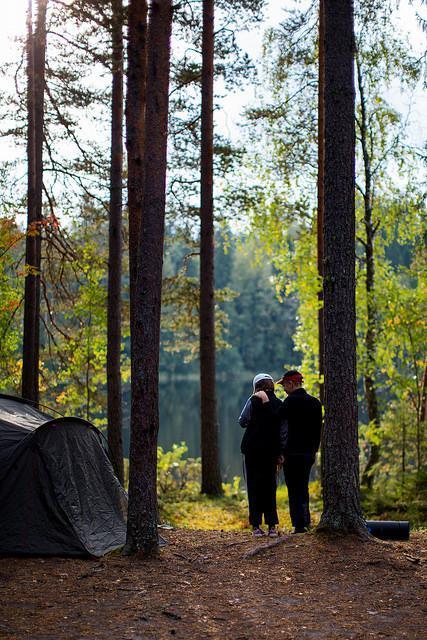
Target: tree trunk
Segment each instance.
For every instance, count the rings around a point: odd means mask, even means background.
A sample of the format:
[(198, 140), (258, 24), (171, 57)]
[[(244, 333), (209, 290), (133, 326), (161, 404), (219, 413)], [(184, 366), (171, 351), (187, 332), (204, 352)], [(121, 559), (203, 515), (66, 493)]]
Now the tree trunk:
[[(366, 358), (366, 368), (364, 374), (364, 383), (369, 425), (373, 426), (375, 434), (378, 434), (380, 427), (380, 419), (375, 384), (376, 360), (376, 332), (375, 284), (374, 238), (375, 232), (372, 217), (372, 182), (371, 161), (368, 150), (367, 123), (366, 105), (361, 67), (357, 56), (357, 75), (361, 106), (360, 134), (364, 166), (365, 181), (364, 200), (364, 222), (366, 238), (364, 244), (366, 264), (366, 276), (365, 280), (367, 301), (367, 329), (365, 338)], [(370, 446), (370, 454), (362, 478), (362, 485), (366, 486), (369, 490), (372, 489), (374, 477), (373, 472), (374, 466), (378, 463), (380, 456), (380, 445), (373, 442)]]
[(421, 390), (421, 397), (420, 418), (420, 422), (423, 423), (426, 421), (427, 413), (427, 365), (424, 369)]
[(201, 223), (200, 246), (200, 358), (201, 424), (202, 492), (211, 495), (220, 495), (222, 491), (219, 457), (217, 412), (216, 401), (215, 331), (214, 268), (214, 229), (213, 206), (213, 91), (214, 69), (214, 0), (204, 0), (203, 5), (202, 75), (201, 151), (201, 202), (200, 211)]
[[(126, 114), (126, 142), (128, 161), (128, 193), (129, 227), (129, 267), (131, 286), (130, 302), (132, 308), (132, 294), (135, 290), (137, 266), (138, 242), (143, 203), (145, 118), (146, 96), (147, 50), (146, 42), (147, 34), (147, 0), (131, 0), (128, 7), (128, 51)], [(131, 312), (131, 317), (135, 316)]]
[(86, 405), (86, 413), (85, 417), (88, 422), (92, 421), (91, 420), (91, 385), (90, 387), (92, 356), (91, 352), (92, 348), (92, 305), (90, 300), (89, 305), (89, 312), (87, 320), (88, 326), (88, 330), (86, 344), (86, 360), (85, 383)]
[(355, 147), (354, 106), (355, 100), (353, 58), (354, 51), (353, 4), (352, 0), (325, 0), (325, 132), (324, 289), (325, 363), (325, 426), (323, 434), (324, 463), (322, 477), (324, 506), (319, 529), (345, 532), (366, 532), (360, 508), (357, 407), (355, 308)]
[(135, 363), (133, 368), (129, 492), (128, 520), (125, 553), (147, 555), (157, 552), (158, 546), (157, 517), (157, 441), (159, 425), (158, 395), (160, 324), (165, 205), (170, 44), (172, 20), (172, 0), (152, 0), (148, 27), (147, 94), (145, 124), (151, 135), (146, 137), (144, 156), (144, 174), (143, 207), (139, 237), (138, 263), (132, 311), (135, 315), (131, 327), (134, 348), (132, 353)]
[(32, 34), (32, 4), (30, 0), (28, 10), (27, 61), (27, 95), (28, 129), (27, 154), (28, 160), (27, 211), (26, 263), (23, 346), (22, 391), (22, 396), (38, 404), (39, 397), (39, 360), (40, 338), (40, 280), (41, 258), (41, 234), (43, 179), (43, 143), (46, 31), (46, 18), (47, 0), (39, 0), (37, 6), (36, 33)]
[[(324, 66), (325, 62), (324, 57), (324, 0), (319, 0), (318, 76), (318, 168), (317, 191), (317, 265), (319, 278), (323, 281), (323, 266), (324, 254), (323, 231), (324, 209)], [(318, 335), (319, 357), (318, 367), (319, 369), (319, 392), (320, 400), (323, 405), (324, 399), (324, 334), (323, 311), (323, 283), (318, 293), (319, 310), (318, 308)]]
[(401, 482), (402, 488), (403, 488), (405, 484), (406, 464), (406, 445), (407, 435), (406, 420), (403, 420), (402, 427), (402, 445), (401, 466), (402, 478)]
[(123, 485), (124, 479), (122, 431), (122, 398), (120, 357), (121, 359), (121, 283), (122, 261), (122, 210), (123, 126), (123, 11), (122, 0), (112, 0), (112, 94), (111, 139), (110, 190), (109, 247), (108, 282), (107, 345), (107, 395), (108, 441), (109, 449), (116, 475)]
[[(137, 374), (135, 368), (137, 357), (137, 350), (135, 346), (136, 331), (133, 325), (135, 317), (135, 300), (139, 229), (140, 231), (143, 203), (144, 167), (145, 112), (146, 102), (147, 46), (147, 0), (131, 0), (128, 7), (128, 50), (126, 113), (126, 136), (128, 179), (128, 213), (130, 302), (131, 348), (131, 380), (136, 380)], [(132, 416), (138, 416), (138, 406), (140, 399), (135, 386), (131, 384), (131, 424), (135, 423)]]

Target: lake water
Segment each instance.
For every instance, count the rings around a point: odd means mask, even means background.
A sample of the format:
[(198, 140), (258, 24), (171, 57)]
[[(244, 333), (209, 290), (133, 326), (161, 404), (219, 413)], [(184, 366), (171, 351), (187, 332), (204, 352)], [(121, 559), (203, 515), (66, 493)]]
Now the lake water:
[[(192, 457), (200, 457), (200, 400), (199, 381), (195, 379), (172, 379), (160, 383), (160, 419), (159, 444), (166, 451), (175, 443), (185, 442), (188, 447), (188, 455)], [(217, 383), (218, 420), (219, 424), (221, 469), (224, 481), (231, 481), (234, 476), (242, 476), (242, 457), (240, 451), (240, 444), (243, 434), (243, 430), (238, 423), (240, 412), (246, 400), (252, 394), (252, 377), (247, 379), (229, 380)], [(129, 441), (129, 427), (125, 425), (124, 434), (125, 455), (128, 455)], [(125, 416), (129, 416), (129, 403), (130, 397), (129, 392), (124, 394), (124, 410)], [(128, 425), (128, 417), (124, 424)]]

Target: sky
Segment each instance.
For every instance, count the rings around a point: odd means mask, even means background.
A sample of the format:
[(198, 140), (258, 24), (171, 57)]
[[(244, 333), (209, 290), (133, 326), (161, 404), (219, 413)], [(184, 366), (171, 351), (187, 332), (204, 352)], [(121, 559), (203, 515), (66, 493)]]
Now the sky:
[[(25, 16), (28, 0), (1, 0), (0, 5), (0, 65), (7, 61), (17, 57), (19, 45), (13, 41), (15, 36), (21, 36), (25, 34)], [(417, 91), (411, 106), (408, 96), (401, 93), (396, 82), (396, 87), (391, 87), (388, 97), (394, 106), (405, 116), (411, 107), (409, 133), (409, 143), (419, 143), (427, 138), (427, 92), (421, 90)], [(225, 97), (221, 110), (216, 113), (216, 123), (219, 129), (233, 139), (239, 136), (239, 126), (244, 108), (254, 100), (255, 96), (254, 89), (250, 87)], [(242, 47), (253, 57), (258, 57), (261, 52), (263, 33), (266, 28), (279, 23), (285, 9), (295, 2), (292, 0), (269, 0), (265, 12), (265, 21), (259, 26), (239, 35), (239, 41)], [(402, 0), (400, 6), (398, 24), (402, 30), (409, 33), (411, 43), (415, 51), (421, 55), (426, 49), (426, 34), (422, 32), (416, 21), (414, 5), (408, 0)], [(8, 141), (0, 140), (0, 159), (8, 158), (13, 151)], [(427, 7), (417, 7), (422, 3), (415, 1), (415, 5), (427, 20)], [(5, 79), (1, 79), (1, 86), (4, 86)]]

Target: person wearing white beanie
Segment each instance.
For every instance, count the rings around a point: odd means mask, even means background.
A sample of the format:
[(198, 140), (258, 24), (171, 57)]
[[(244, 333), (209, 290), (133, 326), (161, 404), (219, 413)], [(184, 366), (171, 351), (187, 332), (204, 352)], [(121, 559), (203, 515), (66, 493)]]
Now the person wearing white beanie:
[(253, 394), (247, 401), (239, 418), (239, 423), (245, 430), (241, 445), (241, 450), (244, 456), (245, 470), (249, 507), (249, 521), (253, 528), (253, 533), (256, 538), (266, 535), (261, 527), (263, 515), (270, 537), (277, 537), (277, 530), (278, 518), (276, 504), (276, 494), (277, 484), (276, 477), (277, 461), (280, 454), (279, 430), (280, 424), (278, 415), (282, 403), (274, 394), (274, 381), (271, 375), (264, 373), (259, 373), (253, 379)]
[(255, 394), (256, 390), (256, 384), (262, 380), (271, 380), (273, 383), (273, 379), (272, 376), (266, 373), (258, 373), (253, 379), (253, 391)]

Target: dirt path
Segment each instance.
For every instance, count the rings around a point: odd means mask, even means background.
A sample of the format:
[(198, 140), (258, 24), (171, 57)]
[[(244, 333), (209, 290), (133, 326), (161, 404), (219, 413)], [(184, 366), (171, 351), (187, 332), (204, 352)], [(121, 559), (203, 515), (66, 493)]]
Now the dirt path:
[(427, 620), (427, 568), (426, 534), (413, 534), (409, 543), (359, 543), (352, 540), (326, 541), (315, 535), (287, 536), (279, 545), (252, 556), (248, 555), (253, 549), (269, 544), (266, 540), (255, 541), (246, 533), (167, 531), (169, 545), (162, 549), (160, 559), (143, 562), (119, 557), (96, 561), (89, 560), (0, 558), (0, 639), (65, 639), (114, 638), (120, 640), (147, 640), (173, 637), (194, 640), (209, 638), (241, 640), (263, 638), (303, 639), (325, 639), (408, 638), (412, 640), (426, 638)]

